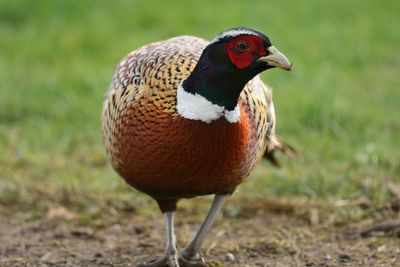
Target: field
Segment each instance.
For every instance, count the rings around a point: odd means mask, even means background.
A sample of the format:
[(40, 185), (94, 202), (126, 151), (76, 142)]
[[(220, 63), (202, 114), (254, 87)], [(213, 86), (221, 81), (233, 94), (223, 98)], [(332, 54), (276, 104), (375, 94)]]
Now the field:
[[(150, 198), (128, 187), (113, 171), (107, 161), (102, 141), (100, 120), (103, 98), (114, 68), (120, 59), (133, 49), (150, 42), (178, 35), (194, 35), (211, 39), (219, 32), (232, 26), (248, 26), (266, 32), (274, 44), (295, 63), (291, 73), (271, 69), (261, 76), (273, 89), (278, 121), (277, 133), (299, 151), (296, 158), (279, 155), (283, 168), (277, 169), (264, 161), (228, 202), (203, 251), (210, 260), (210, 266), (396, 266), (400, 261), (400, 152), (400, 81), (399, 77), (400, 59), (399, 2), (366, 0), (338, 1), (183, 1), (50, 1), (2, 1), (0, 5), (0, 240), (0, 266), (129, 266), (162, 252), (163, 222), (155, 204)], [(177, 218), (177, 229), (180, 246), (194, 232), (207, 210), (209, 198), (197, 198), (181, 203)], [(225, 259), (226, 251), (236, 256), (233, 264)]]

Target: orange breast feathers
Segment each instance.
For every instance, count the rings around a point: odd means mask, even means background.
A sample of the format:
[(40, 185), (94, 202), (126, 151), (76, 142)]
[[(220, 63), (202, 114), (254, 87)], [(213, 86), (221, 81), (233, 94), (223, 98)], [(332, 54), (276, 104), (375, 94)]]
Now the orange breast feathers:
[(119, 163), (114, 167), (127, 182), (136, 188), (154, 197), (163, 198), (171, 198), (192, 197), (198, 195), (233, 192), (236, 187), (248, 174), (253, 166), (257, 140), (255, 123), (248, 106), (241, 101), (240, 106), (241, 112), (240, 123), (230, 123), (224, 117), (210, 123), (193, 120), (189, 120), (179, 116), (174, 118), (152, 103), (145, 105), (135, 105), (125, 112), (121, 113), (116, 124), (118, 128), (115, 132), (116, 156)]

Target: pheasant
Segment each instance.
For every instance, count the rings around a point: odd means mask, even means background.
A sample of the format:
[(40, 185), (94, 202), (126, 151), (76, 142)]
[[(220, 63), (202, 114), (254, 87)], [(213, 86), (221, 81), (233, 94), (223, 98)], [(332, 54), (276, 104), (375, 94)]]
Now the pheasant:
[[(166, 232), (166, 248), (164, 256), (140, 265), (149, 267), (164, 266), (207, 266), (199, 252), (202, 242), (226, 199), (251, 172), (265, 154), (281, 146), (275, 134), (275, 113), (270, 89), (261, 81), (258, 74), (265, 70), (276, 67), (286, 70), (291, 70), (291, 65), (288, 59), (272, 45), (268, 37), (259, 31), (248, 28), (233, 28), (221, 32), (210, 42), (200, 38), (189, 36), (181, 36), (146, 45), (130, 53), (118, 64), (107, 93), (102, 112), (102, 122), (104, 141), (108, 156), (115, 170), (128, 184), (152, 197), (157, 203), (164, 216)], [(198, 232), (185, 248), (179, 254), (174, 233), (174, 215), (179, 199), (214, 194), (215, 196), (209, 211)]]

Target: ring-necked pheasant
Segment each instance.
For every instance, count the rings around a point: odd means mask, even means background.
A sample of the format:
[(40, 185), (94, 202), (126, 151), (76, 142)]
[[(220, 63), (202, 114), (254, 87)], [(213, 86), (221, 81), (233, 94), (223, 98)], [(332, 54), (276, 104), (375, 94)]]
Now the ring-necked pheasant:
[[(207, 266), (199, 254), (201, 243), (228, 195), (232, 194), (237, 186), (247, 177), (265, 153), (272, 150), (280, 145), (275, 136), (275, 116), (270, 89), (266, 87), (257, 75), (262, 71), (275, 67), (290, 71), (291, 65), (287, 58), (274, 47), (267, 36), (260, 32), (249, 28), (233, 28), (220, 33), (210, 43), (197, 37), (181, 36), (144, 46), (128, 54), (118, 65), (105, 100), (102, 119), (105, 145), (113, 167), (131, 186), (149, 195), (156, 200), (165, 217), (166, 237), (166, 249), (164, 257), (142, 266)], [(194, 238), (180, 254), (177, 250), (173, 222), (174, 213), (178, 199), (213, 194), (215, 198), (207, 216)]]

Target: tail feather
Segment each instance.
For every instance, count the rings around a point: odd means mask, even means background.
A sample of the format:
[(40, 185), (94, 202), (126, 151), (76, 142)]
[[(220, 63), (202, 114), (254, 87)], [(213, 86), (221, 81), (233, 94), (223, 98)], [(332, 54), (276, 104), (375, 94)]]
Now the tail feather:
[(279, 168), (280, 166), (281, 168), (281, 164), (279, 161), (276, 157), (276, 151), (279, 151), (283, 153), (292, 157), (296, 157), (298, 154), (297, 150), (292, 146), (285, 142), (277, 138), (276, 138), (272, 147), (272, 148), (266, 150), (266, 151), (263, 157), (268, 160), (275, 166)]

